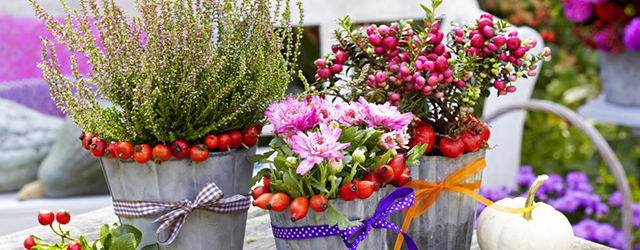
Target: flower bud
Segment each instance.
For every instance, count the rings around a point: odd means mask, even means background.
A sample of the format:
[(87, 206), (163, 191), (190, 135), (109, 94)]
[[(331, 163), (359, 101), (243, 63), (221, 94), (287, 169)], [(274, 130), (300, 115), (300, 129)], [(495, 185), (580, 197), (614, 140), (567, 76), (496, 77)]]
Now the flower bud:
[(328, 160), (329, 172), (332, 174), (338, 173), (342, 171), (343, 167), (342, 159), (331, 158)]
[(290, 156), (291, 157), (287, 157), (286, 160), (291, 163), (294, 164), (298, 161), (297, 160), (296, 157)]
[(330, 128), (336, 130), (334, 129), (338, 129), (340, 125), (339, 124), (339, 123), (335, 121), (331, 121), (329, 124), (329, 126)]
[(356, 163), (362, 163), (366, 161), (365, 152), (367, 151), (363, 148), (357, 148), (352, 154), (352, 160)]

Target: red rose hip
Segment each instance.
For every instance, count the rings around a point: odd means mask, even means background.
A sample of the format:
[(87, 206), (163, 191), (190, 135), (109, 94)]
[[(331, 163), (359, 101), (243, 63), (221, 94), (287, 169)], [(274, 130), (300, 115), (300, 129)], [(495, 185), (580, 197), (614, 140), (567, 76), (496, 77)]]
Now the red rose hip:
[(55, 218), (55, 217), (54, 213), (48, 210), (40, 210), (37, 217), (38, 219), (39, 224), (46, 226), (50, 225), (54, 222)]
[(55, 215), (56, 221), (60, 224), (65, 225), (69, 223), (71, 218), (70, 214), (68, 210), (58, 210)]

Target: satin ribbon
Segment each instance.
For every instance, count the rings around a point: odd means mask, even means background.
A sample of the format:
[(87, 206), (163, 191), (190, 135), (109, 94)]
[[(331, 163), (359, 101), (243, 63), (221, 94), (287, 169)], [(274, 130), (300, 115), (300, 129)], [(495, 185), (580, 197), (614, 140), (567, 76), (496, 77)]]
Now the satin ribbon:
[[(411, 223), (412, 219), (419, 217), (428, 210), (430, 206), (434, 204), (442, 192), (444, 190), (461, 193), (491, 208), (508, 213), (523, 213), (532, 211), (536, 205), (525, 208), (510, 208), (502, 206), (476, 193), (475, 190), (481, 187), (481, 180), (471, 183), (461, 183), (483, 171), (486, 166), (486, 162), (484, 158), (474, 160), (463, 168), (453, 173), (442, 182), (437, 183), (421, 180), (414, 180), (409, 182), (404, 186), (415, 189), (416, 202), (407, 210), (403, 211), (406, 216), (402, 226), (402, 231), (407, 232)], [(398, 250), (401, 248), (404, 234), (399, 234), (396, 241), (394, 249)]]
[(372, 229), (386, 229), (396, 231), (402, 234), (407, 240), (407, 245), (410, 250), (419, 250), (410, 236), (388, 220), (388, 216), (393, 213), (409, 208), (414, 202), (414, 194), (412, 188), (399, 188), (390, 194), (381, 201), (374, 216), (366, 220), (362, 220), (362, 224), (357, 226), (349, 227), (344, 230), (340, 230), (337, 225), (330, 226), (326, 225), (297, 227), (279, 227), (272, 225), (274, 237), (287, 240), (307, 239), (311, 238), (337, 236), (341, 236), (346, 247), (352, 250), (356, 250), (359, 244), (366, 239)]
[[(185, 200), (178, 202), (137, 201), (113, 200), (115, 214), (121, 217), (135, 218), (139, 218), (162, 212), (169, 211), (164, 214), (152, 222), (155, 223), (160, 222), (162, 223), (156, 232), (156, 239), (160, 245), (168, 245), (174, 241), (180, 230), (187, 216), (195, 210), (201, 210), (219, 213), (230, 213), (242, 211), (249, 209), (250, 205), (250, 197), (243, 195), (235, 195), (225, 199), (223, 193), (214, 182), (209, 182), (202, 188), (194, 198), (193, 202), (189, 200)], [(170, 228), (171, 229), (170, 236), (165, 240), (160, 239), (161, 232)]]

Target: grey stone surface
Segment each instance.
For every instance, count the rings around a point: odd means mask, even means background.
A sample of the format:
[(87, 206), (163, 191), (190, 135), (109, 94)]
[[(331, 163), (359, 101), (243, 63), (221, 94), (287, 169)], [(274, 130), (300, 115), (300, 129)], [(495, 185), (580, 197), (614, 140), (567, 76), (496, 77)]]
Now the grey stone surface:
[(602, 87), (607, 102), (619, 105), (634, 106), (640, 106), (640, 69), (640, 52), (627, 51), (617, 54), (610, 54), (602, 52), (599, 53), (599, 58)]
[(62, 119), (56, 117), (45, 115), (8, 100), (0, 99), (0, 153), (0, 183), (0, 192), (11, 191), (17, 190), (24, 185), (36, 179), (36, 175), (39, 164), (47, 154), (53, 143), (56, 133), (62, 124)]
[[(193, 200), (195, 196), (206, 183), (214, 181), (227, 198), (236, 194), (249, 194), (250, 190), (249, 184), (252, 174), (254, 164), (247, 161), (247, 157), (255, 153), (256, 147), (246, 150), (235, 150), (211, 153), (206, 161), (199, 163), (195, 163), (185, 160), (173, 159), (158, 165), (151, 161), (145, 164), (139, 164), (132, 161), (122, 161), (110, 158), (101, 158), (108, 181), (111, 194), (116, 200), (172, 201)], [(241, 249), (247, 217), (247, 213), (243, 212), (223, 214), (196, 210), (188, 215), (175, 241), (168, 246), (161, 246), (160, 249), (198, 249), (202, 244), (213, 249)], [(162, 214), (157, 214), (149, 217), (133, 219), (121, 218), (122, 223), (134, 225), (143, 232), (142, 245), (148, 245), (156, 242), (155, 232), (160, 224), (151, 222)], [(166, 230), (160, 239), (166, 239), (170, 230)]]
[(70, 119), (66, 119), (62, 127), (58, 132), (54, 143), (48, 155), (42, 162), (38, 171), (38, 178), (42, 183), (46, 197), (66, 197), (78, 195), (95, 194), (108, 194), (108, 188), (103, 173), (97, 158), (93, 157), (89, 151), (84, 150), (78, 137), (81, 133), (81, 129), (73, 123)]
[[(276, 249), (274, 239), (272, 235), (271, 222), (269, 215), (266, 211), (253, 207), (249, 210), (243, 249), (248, 250), (269, 250)], [(117, 217), (113, 214), (113, 210), (110, 206), (92, 212), (72, 217), (71, 223), (66, 227), (71, 231), (73, 236), (82, 235), (88, 238), (91, 242), (98, 238), (100, 227), (104, 224), (111, 224), (118, 221)], [(36, 235), (50, 242), (54, 242), (60, 239), (44, 227), (36, 227), (21, 231), (0, 237), (0, 249), (7, 250), (23, 250), (22, 241), (29, 235)], [(606, 247), (599, 244), (576, 238), (573, 250), (612, 250), (612, 248)], [(473, 240), (471, 246), (471, 250), (480, 250), (474, 234)], [(347, 249), (343, 247), (337, 249)], [(359, 249), (369, 249), (361, 247)], [(312, 248), (316, 250), (322, 248)]]
[[(424, 250), (447, 250), (468, 249), (471, 243), (477, 205), (474, 200), (460, 193), (444, 191), (432, 206), (420, 217), (413, 219), (408, 231), (418, 248)], [(412, 168), (411, 177), (415, 180), (424, 180), (437, 183), (443, 182), (452, 174), (461, 169), (474, 160), (484, 157), (485, 150), (473, 153), (469, 153), (455, 159), (438, 156), (421, 157), (419, 167)], [(405, 217), (400, 213), (391, 215), (391, 219), (396, 225), (401, 226)], [(480, 179), (483, 174), (479, 173), (462, 183), (471, 183)], [(393, 237), (389, 237), (391, 249), (393, 248), (397, 233), (392, 233)], [(407, 249), (405, 244), (402, 249)]]

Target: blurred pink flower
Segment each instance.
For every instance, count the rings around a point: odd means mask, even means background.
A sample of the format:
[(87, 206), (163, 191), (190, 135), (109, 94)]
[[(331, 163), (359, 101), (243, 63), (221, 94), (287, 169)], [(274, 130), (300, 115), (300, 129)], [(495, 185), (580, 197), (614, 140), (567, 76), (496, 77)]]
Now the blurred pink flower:
[(351, 102), (349, 103), (337, 104), (336, 107), (338, 121), (341, 125), (348, 126), (353, 126), (358, 125), (364, 122), (365, 116), (364, 111), (361, 104), (356, 102)]
[(369, 127), (382, 128), (387, 128), (393, 130), (399, 130), (411, 123), (413, 119), (413, 113), (406, 113), (402, 114), (395, 106), (391, 106), (388, 102), (382, 105), (372, 104), (374, 103), (369, 103), (362, 97), (360, 97), (359, 101), (363, 108), (366, 118), (365, 120)]
[(397, 149), (398, 147), (395, 137), (395, 133), (393, 132), (388, 132), (390, 133), (386, 133), (380, 136), (379, 140), (379, 144), (382, 149), (385, 150)]
[(332, 121), (336, 120), (336, 111), (334, 107), (326, 103), (325, 99), (318, 96), (313, 96), (311, 100), (311, 106), (313, 106), (314, 107), (316, 111), (316, 115), (319, 123), (326, 124), (327, 124)]
[(315, 165), (320, 163), (329, 158), (342, 159), (345, 155), (339, 151), (350, 146), (350, 143), (338, 143), (342, 131), (339, 128), (333, 129), (324, 124), (320, 124), (320, 132), (308, 132), (306, 133), (299, 131), (291, 137), (289, 144), (292, 148), (292, 151), (298, 154), (303, 161), (299, 164), (296, 172), (301, 175), (304, 175), (310, 171)]

